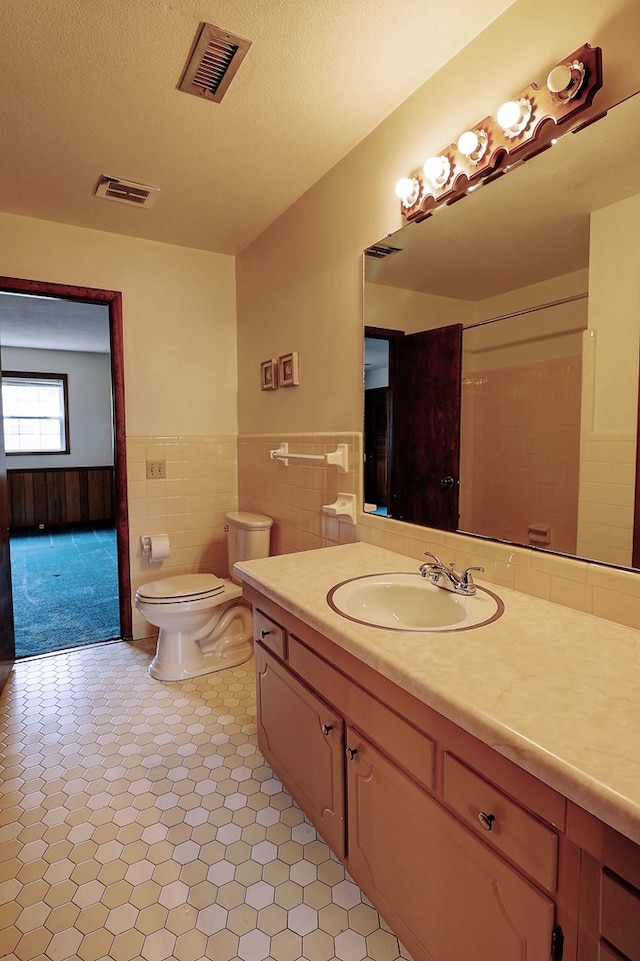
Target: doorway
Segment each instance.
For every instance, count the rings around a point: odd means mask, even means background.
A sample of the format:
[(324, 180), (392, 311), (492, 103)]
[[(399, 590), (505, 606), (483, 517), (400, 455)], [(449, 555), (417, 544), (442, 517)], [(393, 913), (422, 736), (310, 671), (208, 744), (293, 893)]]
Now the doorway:
[[(456, 531), (458, 523), (459, 428), (460, 424), (462, 325), (454, 324), (406, 335), (402, 331), (365, 327), (365, 473), (370, 485), (366, 494), (365, 512), (378, 513), (411, 523), (443, 530)], [(381, 342), (389, 349), (381, 365), (385, 376), (373, 378), (370, 374), (383, 372), (366, 368), (368, 358), (382, 357)], [(367, 394), (376, 400), (370, 404)]]
[[(86, 565), (92, 553), (105, 567), (105, 591), (102, 600), (111, 592), (110, 607), (103, 638), (90, 635), (76, 643), (89, 643), (114, 637), (132, 637), (127, 504), (121, 296), (118, 291), (84, 288), (4, 277), (0, 279), (0, 347), (3, 372), (13, 368), (20, 351), (41, 349), (43, 358), (64, 357), (75, 370), (69, 388), (69, 401), (75, 384), (75, 410), (67, 411), (71, 457), (43, 455), (36, 462), (22, 459), (20, 470), (12, 468), (20, 459), (5, 455), (6, 470), (0, 507), (3, 533), (10, 530), (16, 549), (1, 551), (4, 581), (13, 576), (14, 591), (18, 573), (28, 580), (23, 564), (26, 539), (33, 538), (51, 568), (47, 576), (57, 579), (59, 590), (75, 551), (86, 571), (79, 576), (87, 607), (102, 603), (87, 594), (90, 579)], [(12, 617), (4, 618), (7, 625), (16, 620), (9, 639), (3, 637), (4, 657), (22, 653), (13, 643), (20, 630), (19, 612), (12, 595)], [(97, 381), (103, 378), (100, 415), (90, 409), (100, 391), (81, 387), (83, 377)], [(13, 558), (23, 569), (12, 571)], [(59, 554), (63, 548), (71, 553)]]

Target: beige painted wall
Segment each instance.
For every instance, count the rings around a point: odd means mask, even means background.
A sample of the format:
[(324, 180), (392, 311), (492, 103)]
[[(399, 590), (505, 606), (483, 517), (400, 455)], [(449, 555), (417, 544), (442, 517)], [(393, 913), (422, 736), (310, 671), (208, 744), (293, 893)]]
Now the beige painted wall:
[(631, 565), (635, 503), (635, 485), (639, 344), (640, 336), (640, 199), (639, 195), (595, 212), (591, 218), (590, 259), (589, 334), (585, 339), (580, 478), (580, 504), (578, 528), (578, 552), (611, 564)]
[[(476, 122), (535, 78), (543, 82), (549, 67), (586, 41), (604, 48), (605, 87), (596, 104), (613, 103), (640, 88), (640, 66), (633, 39), (640, 29), (640, 4), (626, 0), (585, 0), (578, 6), (561, 6), (554, 0), (520, 0), (408, 100), (237, 258), (238, 283), (240, 434), (277, 430), (294, 431), (359, 430), (362, 418), (362, 249), (402, 225), (392, 185), (426, 157), (452, 141), (468, 125)], [(288, 350), (299, 350), (301, 385), (294, 390), (260, 393), (258, 371), (260, 361)]]
[(638, 350), (640, 335), (640, 193), (633, 197), (595, 212), (591, 217), (589, 290), (589, 328), (596, 331), (596, 366), (594, 408), (595, 413), (594, 430), (601, 432), (635, 432), (638, 388)]
[(123, 292), (123, 312), (127, 430), (128, 434), (233, 434), (237, 433), (235, 267), (233, 257), (6, 214), (0, 214), (0, 275), (115, 290)]
[(364, 299), (365, 321), (367, 325), (413, 333), (446, 325), (460, 323), (466, 324), (474, 320), (474, 306), (472, 302), (368, 282), (364, 289)]

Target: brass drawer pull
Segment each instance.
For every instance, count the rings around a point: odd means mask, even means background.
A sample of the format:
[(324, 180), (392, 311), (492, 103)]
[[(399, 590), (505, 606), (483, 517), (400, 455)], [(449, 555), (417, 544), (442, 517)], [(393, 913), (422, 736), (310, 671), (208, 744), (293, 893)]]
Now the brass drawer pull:
[(263, 638), (263, 639), (268, 636), (272, 633), (271, 630), (261, 630), (261, 638)]
[(325, 723), (324, 722), (321, 726), (322, 732), (324, 735), (329, 735), (329, 734), (333, 729), (333, 725)]
[(492, 814), (488, 814), (482, 811), (478, 812), (478, 820), (483, 829), (488, 832), (492, 830), (493, 824), (495, 820), (495, 816)]

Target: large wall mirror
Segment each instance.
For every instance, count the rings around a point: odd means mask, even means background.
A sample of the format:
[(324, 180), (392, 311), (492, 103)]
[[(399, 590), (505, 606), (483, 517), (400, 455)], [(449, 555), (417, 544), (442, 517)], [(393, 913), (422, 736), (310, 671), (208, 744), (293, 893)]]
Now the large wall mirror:
[(562, 136), (555, 145), (419, 223), (409, 223), (365, 252), (365, 510), (424, 525), (475, 534), (625, 567), (634, 566), (640, 305), (640, 94), (628, 99), (585, 128)]

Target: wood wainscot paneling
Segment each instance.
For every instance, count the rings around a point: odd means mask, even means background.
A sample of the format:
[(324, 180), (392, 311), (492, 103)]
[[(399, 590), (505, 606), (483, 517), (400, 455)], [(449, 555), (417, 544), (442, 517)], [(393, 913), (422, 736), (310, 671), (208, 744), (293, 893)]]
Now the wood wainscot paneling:
[(114, 502), (114, 467), (79, 467), (77, 468), (30, 469), (8, 470), (9, 522), (11, 531), (42, 527), (61, 527), (74, 524), (111, 523), (115, 521)]

